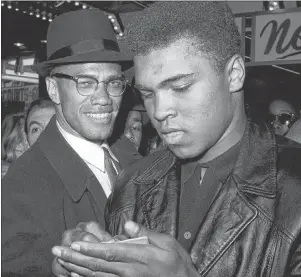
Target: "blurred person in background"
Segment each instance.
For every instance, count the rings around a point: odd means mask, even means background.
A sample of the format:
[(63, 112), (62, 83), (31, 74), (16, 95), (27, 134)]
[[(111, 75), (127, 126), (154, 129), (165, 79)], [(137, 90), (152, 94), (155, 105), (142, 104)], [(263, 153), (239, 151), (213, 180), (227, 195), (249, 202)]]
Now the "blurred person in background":
[(146, 110), (141, 106), (135, 106), (129, 111), (125, 125), (124, 135), (134, 144), (137, 150), (139, 150), (142, 138), (143, 120), (143, 116), (142, 112)]
[(285, 136), (286, 137), (297, 142), (301, 144), (301, 118), (299, 118), (291, 127)]
[(1, 130), (1, 178), (5, 175), (10, 165), (15, 161), (28, 149), (28, 145), (24, 131), (24, 114), (11, 114), (6, 116), (2, 123)]
[(54, 103), (50, 100), (42, 99), (37, 99), (32, 102), (27, 111), (24, 127), (27, 138), (30, 147), (31, 146), (36, 142), (36, 141), (49, 122), (52, 117), (55, 113), (55, 107)]
[(285, 136), (294, 122), (298, 119), (299, 115), (299, 113), (297, 109), (292, 104), (287, 101), (283, 99), (274, 99), (269, 105), (269, 111), (268, 120), (269, 122), (273, 127), (275, 134)]

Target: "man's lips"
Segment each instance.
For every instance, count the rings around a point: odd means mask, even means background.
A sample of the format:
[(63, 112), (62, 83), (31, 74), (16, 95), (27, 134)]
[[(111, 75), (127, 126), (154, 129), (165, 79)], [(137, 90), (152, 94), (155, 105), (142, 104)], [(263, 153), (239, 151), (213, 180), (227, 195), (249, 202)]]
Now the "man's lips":
[(160, 132), (163, 139), (167, 144), (176, 144), (180, 143), (184, 134), (185, 133), (181, 130), (173, 129), (165, 129)]

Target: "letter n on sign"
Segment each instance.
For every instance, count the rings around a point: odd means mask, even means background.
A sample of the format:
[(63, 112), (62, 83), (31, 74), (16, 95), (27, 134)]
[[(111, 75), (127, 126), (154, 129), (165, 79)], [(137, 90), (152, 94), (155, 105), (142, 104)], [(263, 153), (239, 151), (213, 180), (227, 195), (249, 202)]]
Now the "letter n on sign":
[(253, 26), (252, 39), (253, 43), (252, 52), (252, 62), (260, 64), (276, 64), (301, 63), (301, 9), (295, 9), (288, 12), (263, 14), (254, 16), (253, 21)]

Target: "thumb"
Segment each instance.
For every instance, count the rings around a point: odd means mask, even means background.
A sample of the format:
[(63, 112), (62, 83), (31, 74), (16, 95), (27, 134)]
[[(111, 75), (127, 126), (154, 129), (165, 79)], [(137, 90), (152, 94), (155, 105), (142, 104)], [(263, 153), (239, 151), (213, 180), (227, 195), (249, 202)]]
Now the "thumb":
[(126, 232), (129, 236), (131, 238), (135, 238), (143, 236), (147, 236), (148, 234), (148, 230), (144, 227), (132, 221), (127, 221), (124, 227)]
[(143, 226), (132, 221), (127, 221), (124, 227), (126, 232), (130, 238), (135, 238), (143, 236), (147, 236), (149, 240), (150, 243), (160, 248), (165, 249), (171, 249), (175, 247), (173, 246), (177, 243), (175, 239), (169, 235), (158, 233), (150, 230)]

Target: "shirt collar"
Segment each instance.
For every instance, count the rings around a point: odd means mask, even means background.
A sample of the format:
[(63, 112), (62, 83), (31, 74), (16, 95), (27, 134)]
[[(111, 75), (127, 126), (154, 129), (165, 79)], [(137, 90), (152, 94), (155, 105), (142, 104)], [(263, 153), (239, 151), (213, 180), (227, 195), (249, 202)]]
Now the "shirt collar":
[(238, 142), (223, 153), (211, 161), (210, 161), (206, 163), (199, 163), (196, 161), (185, 163), (182, 165), (181, 172), (181, 176), (182, 176), (181, 180), (182, 184), (186, 182), (189, 178), (190, 179), (196, 169), (197, 165), (200, 165), (201, 168), (209, 168), (213, 170), (216, 177), (222, 182), (224, 182), (231, 172), (233, 168), (240, 149), (240, 144), (241, 140)]
[[(209, 168), (213, 170), (214, 174), (219, 180), (220, 182), (224, 183), (227, 178), (230, 174), (236, 162), (240, 149), (241, 144), (241, 140), (231, 147), (225, 152), (211, 161), (207, 162), (206, 164)], [(202, 163), (201, 166), (203, 167)]]
[(103, 172), (105, 172), (104, 159), (104, 152), (102, 148), (103, 147), (105, 147), (109, 152), (112, 158), (117, 162), (118, 162), (118, 160), (112, 152), (106, 142), (100, 145), (89, 141), (71, 134), (65, 131), (59, 123), (58, 120), (56, 123), (59, 130), (63, 136), (69, 144), (80, 157), (86, 162), (96, 167)]

